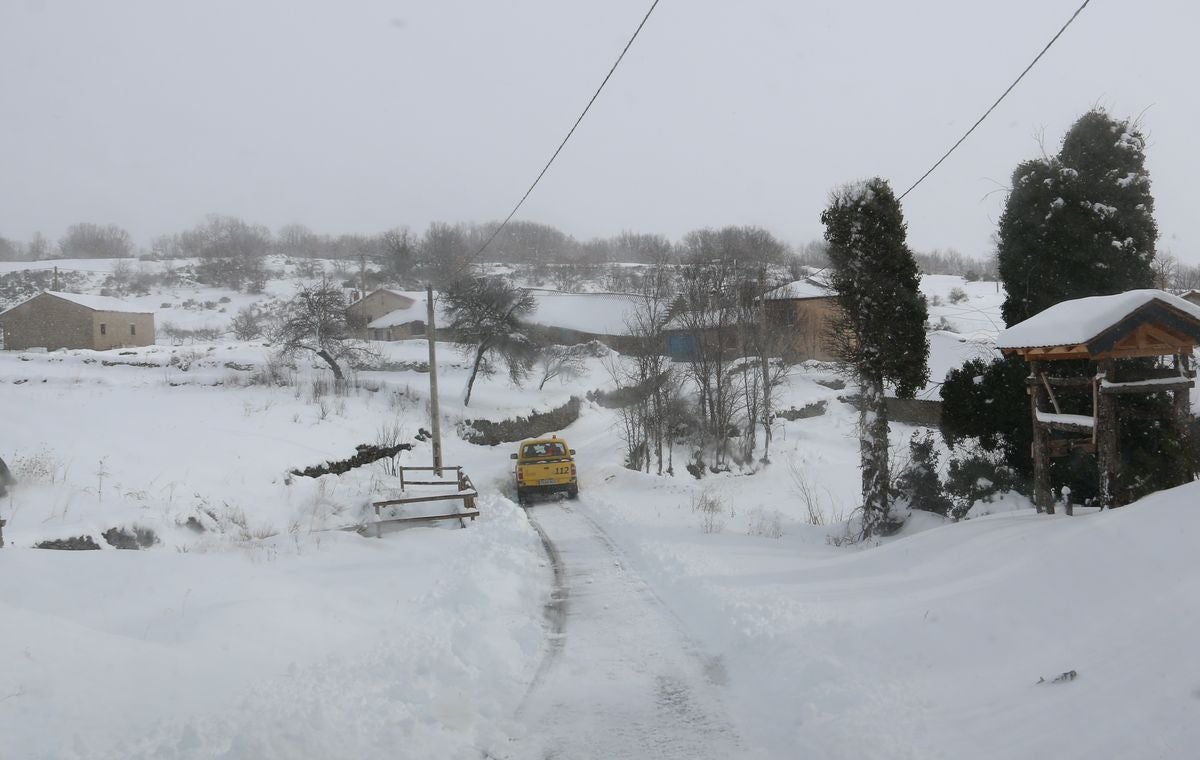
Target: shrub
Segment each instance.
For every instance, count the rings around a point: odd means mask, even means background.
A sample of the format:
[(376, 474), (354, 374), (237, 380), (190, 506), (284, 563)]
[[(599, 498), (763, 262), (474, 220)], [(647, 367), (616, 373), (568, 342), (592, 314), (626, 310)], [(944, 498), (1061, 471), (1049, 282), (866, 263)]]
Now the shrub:
[(978, 449), (974, 449), (960, 457), (952, 457), (949, 462), (945, 488), (952, 504), (949, 515), (955, 519), (963, 518), (977, 501), (990, 502), (995, 494), (1012, 491), (1016, 477), (1014, 471), (1004, 463), (1000, 455)]
[(158, 329), (159, 333), (171, 340), (173, 344), (178, 345), (186, 341), (194, 342), (212, 342), (216, 340), (222, 335), (222, 331), (216, 328), (209, 328), (205, 327), (192, 329), (182, 328), (170, 322), (164, 322)]
[(563, 405), (547, 412), (533, 412), (527, 417), (519, 417), (498, 422), (483, 419), (465, 420), (460, 429), (460, 436), (467, 442), (484, 445), (496, 445), (506, 442), (514, 442), (538, 436), (567, 427), (578, 418), (581, 400), (577, 397), (572, 397), (569, 401)]
[(926, 431), (922, 433), (913, 433), (909, 443), (909, 460), (895, 481), (896, 497), (913, 508), (944, 515), (950, 514), (952, 502), (946, 493), (938, 472), (940, 456), (932, 432)]
[(961, 287), (953, 287), (948, 295), (948, 298), (951, 304), (959, 304), (968, 300), (968, 295)]
[(236, 339), (244, 341), (253, 340), (263, 336), (263, 315), (258, 309), (252, 306), (248, 306), (239, 310), (231, 321), (231, 327)]
[(701, 515), (701, 528), (704, 533), (709, 534), (723, 531), (725, 507), (723, 500), (710, 489), (705, 488), (700, 494), (698, 498), (693, 497), (693, 511), (699, 511)]

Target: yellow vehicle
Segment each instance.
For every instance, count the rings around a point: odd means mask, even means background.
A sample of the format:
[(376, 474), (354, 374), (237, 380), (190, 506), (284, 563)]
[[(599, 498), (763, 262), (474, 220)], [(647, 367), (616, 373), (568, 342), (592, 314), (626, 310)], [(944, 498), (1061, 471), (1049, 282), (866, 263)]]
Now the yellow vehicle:
[(579, 488), (574, 457), (575, 451), (569, 448), (566, 441), (556, 436), (522, 441), (517, 452), (510, 455), (516, 461), (515, 470), (517, 496), (520, 503), (529, 503), (534, 496), (564, 493), (571, 499), (577, 499)]

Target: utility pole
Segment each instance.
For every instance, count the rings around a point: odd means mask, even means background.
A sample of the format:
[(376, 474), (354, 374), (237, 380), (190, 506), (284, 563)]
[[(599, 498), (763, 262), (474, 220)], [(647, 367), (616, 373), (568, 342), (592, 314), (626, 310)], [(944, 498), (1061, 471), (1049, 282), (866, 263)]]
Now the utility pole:
[(426, 331), (428, 342), (429, 364), (431, 424), (433, 465), (436, 476), (441, 477), (442, 459), (440, 428), (440, 412), (437, 381), (436, 344), (436, 334), (434, 296), (431, 284), (427, 284), (427, 326)]
[(359, 283), (360, 287), (360, 298), (365, 297), (367, 293), (366, 284), (366, 273), (365, 252), (360, 251), (359, 255), (360, 273)]

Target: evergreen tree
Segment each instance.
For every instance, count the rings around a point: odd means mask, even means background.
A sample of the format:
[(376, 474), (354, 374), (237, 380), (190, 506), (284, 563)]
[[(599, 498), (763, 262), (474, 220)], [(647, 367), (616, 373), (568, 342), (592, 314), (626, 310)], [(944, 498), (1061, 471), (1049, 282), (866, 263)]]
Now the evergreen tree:
[(887, 182), (877, 178), (835, 190), (828, 207), (821, 213), (832, 271), (829, 281), (841, 311), (835, 327), (838, 349), (861, 389), (860, 442), (863, 495), (863, 537), (885, 533), (898, 525), (891, 512), (888, 455), (888, 422), (884, 397), (885, 384), (892, 384), (898, 397), (912, 397), (928, 380), (927, 362), (929, 347), (924, 325), (928, 314), (925, 301), (919, 290), (918, 268), (906, 241), (906, 227), (900, 206)]
[(1029, 370), (1024, 360), (1018, 357), (1009, 357), (986, 362), (981, 359), (968, 360), (962, 367), (949, 370), (941, 386), (942, 408), (940, 428), (947, 445), (952, 447), (969, 440), (983, 452), (1000, 455), (1004, 464), (1017, 474), (1022, 487), (1032, 476), (1029, 452), (1032, 441), (1032, 425), (1025, 383)]
[[(1006, 325), (1013, 325), (1061, 301), (1154, 286), (1153, 264), (1157, 234), (1149, 176), (1145, 168), (1145, 138), (1131, 120), (1115, 120), (1100, 108), (1082, 115), (1066, 134), (1058, 154), (1021, 163), (1014, 172), (1011, 191), (998, 227), (998, 267), (1007, 295), (1002, 311)], [(1025, 385), (1029, 367), (1020, 359), (1008, 358), (987, 365), (977, 360), (949, 372), (943, 385), (942, 431), (948, 443), (972, 438), (982, 452), (999, 453), (1025, 489), (1031, 475), (1030, 447), (1032, 431)], [(1094, 461), (1076, 457), (1053, 462), (1050, 475), (1053, 486), (1070, 485), (1073, 494), (1083, 497), (1095, 488)], [(1080, 362), (1057, 362), (1056, 373), (1084, 375), (1092, 371)], [(1081, 399), (1082, 407), (1069, 412), (1088, 413), (1088, 399)], [(981, 463), (987, 458), (976, 455), (972, 460)]]
[(939, 474), (940, 453), (936, 447), (936, 443), (932, 433), (927, 430), (923, 433), (913, 433), (909, 443), (909, 461), (896, 479), (895, 489), (897, 499), (905, 502), (913, 508), (944, 515), (950, 515), (953, 503), (946, 493)]
[(1011, 190), (999, 226), (998, 263), (1007, 294), (1002, 313), (1007, 325), (1015, 324), (1061, 301), (1154, 286), (1152, 263), (1157, 235), (1149, 177), (1145, 167), (1145, 137), (1129, 119), (1117, 121), (1100, 108), (1085, 113), (1066, 134), (1058, 155), (1024, 162), (1014, 171)]

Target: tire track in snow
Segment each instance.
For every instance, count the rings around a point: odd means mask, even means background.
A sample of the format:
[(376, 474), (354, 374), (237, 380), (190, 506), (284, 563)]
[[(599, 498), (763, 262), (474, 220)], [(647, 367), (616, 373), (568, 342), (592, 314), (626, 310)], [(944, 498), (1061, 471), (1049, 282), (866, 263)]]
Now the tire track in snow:
[(546, 609), (550, 644), (515, 715), (527, 727), (525, 736), (513, 740), (510, 753), (495, 756), (509, 758), (603, 758), (626, 757), (702, 759), (746, 756), (746, 749), (727, 717), (719, 690), (724, 680), (719, 660), (705, 657), (687, 635), (681, 621), (626, 561), (624, 553), (608, 533), (583, 510), (562, 502), (526, 510), (555, 571), (555, 587)]
[(515, 714), (520, 719), (532, 694), (538, 687), (563, 650), (566, 639), (565, 630), (569, 595), (566, 587), (565, 572), (560, 553), (542, 526), (527, 509), (526, 515), (530, 523), (538, 534), (547, 557), (551, 563), (554, 579), (550, 599), (544, 607), (545, 616), (548, 629), (548, 648), (533, 677), (519, 708)]

